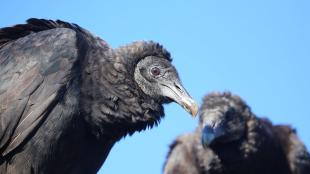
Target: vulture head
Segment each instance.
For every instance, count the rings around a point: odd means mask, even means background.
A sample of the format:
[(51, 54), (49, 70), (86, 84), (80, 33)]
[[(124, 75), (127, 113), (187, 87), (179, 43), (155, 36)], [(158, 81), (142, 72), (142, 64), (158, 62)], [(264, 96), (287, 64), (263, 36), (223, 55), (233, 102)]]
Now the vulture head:
[(201, 139), (202, 143), (204, 147), (212, 146), (221, 143), (227, 143), (235, 141), (241, 138), (244, 134), (246, 130), (246, 121), (250, 114), (250, 109), (243, 100), (239, 97), (228, 92), (222, 93), (212, 93), (208, 95), (204, 98), (203, 104), (201, 108), (200, 121), (200, 125), (202, 130)]
[(168, 103), (174, 101), (180, 105), (193, 116), (197, 115), (198, 110), (198, 106), (185, 89), (182, 85), (176, 69), (171, 63), (172, 60), (170, 56), (170, 53), (159, 44), (155, 42), (151, 41), (150, 42), (144, 41), (138, 41), (133, 43), (117, 49), (119, 54), (124, 58), (131, 61), (133, 63), (127, 63), (127, 71), (137, 85), (140, 90), (148, 97), (159, 103)]
[(162, 58), (154, 56), (148, 56), (138, 62), (135, 68), (134, 75), (134, 79), (137, 84), (142, 91), (147, 95), (156, 100), (156, 101), (167, 102), (173, 101), (179, 104), (187, 110), (191, 115), (195, 116), (198, 110), (197, 104), (194, 101), (189, 95), (182, 85), (179, 79), (176, 69), (172, 65), (169, 60)]

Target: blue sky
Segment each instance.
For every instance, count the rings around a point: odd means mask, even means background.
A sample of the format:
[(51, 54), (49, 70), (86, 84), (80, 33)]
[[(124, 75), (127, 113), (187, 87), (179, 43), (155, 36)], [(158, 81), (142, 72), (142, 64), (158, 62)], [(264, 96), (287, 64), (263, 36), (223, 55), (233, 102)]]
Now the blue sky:
[[(309, 112), (310, 84), (310, 1), (304, 0), (255, 0), (251, 1), (245, 0), (206, 0), (196, 1), (174, 0), (166, 1), (162, 0), (152, 1), (137, 0), (125, 1), (115, 0), (107, 2), (98, 0), (88, 1), (66, 0), (41, 1), (29, 0), (25, 1), (9, 0), (1, 0), (0, 27), (8, 26), (23, 22), (28, 18), (33, 17), (55, 19), (60, 19), (76, 23), (107, 41), (113, 48), (137, 40), (154, 40), (163, 44), (171, 53), (184, 85), (195, 99), (200, 103), (204, 95), (211, 91), (218, 91), (229, 90), (241, 96), (252, 108), (253, 112), (260, 116), (266, 116), (276, 123), (290, 124), (297, 129), (299, 136), (310, 149), (310, 116)], [(182, 108), (175, 104), (165, 105), (166, 116), (158, 127), (123, 139), (115, 145), (99, 173), (112, 174), (126, 173), (145, 174), (157, 174), (161, 172), (169, 145), (177, 135), (194, 130), (198, 119), (192, 119)]]

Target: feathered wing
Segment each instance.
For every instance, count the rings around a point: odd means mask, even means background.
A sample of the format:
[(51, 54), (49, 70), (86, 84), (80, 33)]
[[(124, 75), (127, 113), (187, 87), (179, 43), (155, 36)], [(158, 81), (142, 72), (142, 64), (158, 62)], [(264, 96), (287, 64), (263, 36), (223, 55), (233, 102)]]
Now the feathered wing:
[(195, 157), (195, 155), (193, 151), (193, 145), (195, 145), (194, 140), (194, 135), (190, 134), (186, 134), (179, 137), (171, 144), (169, 153), (168, 154), (164, 167), (164, 174), (199, 174), (199, 169), (195, 162), (196, 162)]
[(0, 48), (0, 148), (1, 156), (4, 156), (13, 150), (25, 141), (27, 137), (31, 135), (40, 125), (55, 105), (62, 100), (62, 95), (66, 90), (66, 88), (73, 79), (73, 70), (78, 58), (78, 51), (76, 45), (76, 32), (70, 29), (58, 28), (31, 34), (13, 41), (6, 43)]
[(293, 174), (309, 174), (310, 172), (310, 155), (306, 147), (303, 143), (298, 137), (296, 131), (289, 126), (283, 125), (278, 125), (280, 126), (275, 126), (275, 131), (286, 154), (287, 159), (290, 167)]

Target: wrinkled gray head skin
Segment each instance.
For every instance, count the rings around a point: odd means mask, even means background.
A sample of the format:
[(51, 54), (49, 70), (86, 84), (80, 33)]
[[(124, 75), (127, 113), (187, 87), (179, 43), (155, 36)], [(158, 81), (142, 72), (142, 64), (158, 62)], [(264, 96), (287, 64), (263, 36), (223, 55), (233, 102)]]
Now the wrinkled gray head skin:
[(180, 80), (176, 68), (171, 64), (172, 58), (171, 60), (170, 54), (163, 46), (155, 42), (151, 41), (137, 41), (122, 47), (116, 49), (117, 54), (121, 57), (127, 61), (127, 71), (130, 75), (130, 78), (133, 78), (135, 82), (142, 92), (159, 103), (164, 103), (174, 101), (180, 105), (189, 112), (192, 116), (196, 115), (198, 111), (198, 107), (197, 103), (193, 100), (185, 89), (182, 85)]
[(241, 138), (244, 134), (246, 130), (246, 120), (251, 116), (250, 108), (246, 104), (239, 96), (233, 95), (227, 91), (223, 93), (212, 93), (208, 95), (204, 98), (204, 102), (201, 108), (200, 119), (200, 124), (202, 131), (202, 135), (201, 140), (204, 147), (210, 146), (214, 145), (218, 143), (225, 143), (237, 140)]
[(153, 56), (149, 56), (139, 61), (135, 69), (134, 78), (136, 82), (144, 93), (155, 99), (163, 101), (174, 101), (178, 103), (194, 116), (198, 110), (196, 104), (183, 87), (179, 79), (179, 77), (175, 68), (167, 59), (160, 58)]

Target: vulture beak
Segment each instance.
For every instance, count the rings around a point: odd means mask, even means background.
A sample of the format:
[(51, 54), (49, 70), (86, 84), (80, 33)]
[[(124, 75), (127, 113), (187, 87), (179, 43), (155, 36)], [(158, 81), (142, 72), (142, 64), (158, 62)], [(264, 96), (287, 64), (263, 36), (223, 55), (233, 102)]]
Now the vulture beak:
[(205, 148), (209, 146), (213, 144), (211, 143), (214, 143), (217, 138), (221, 137), (224, 133), (223, 128), (221, 127), (217, 127), (215, 128), (209, 125), (206, 125), (203, 129), (201, 137), (201, 141), (204, 148)]
[(197, 115), (198, 111), (198, 106), (197, 104), (183, 87), (178, 81), (174, 81), (176, 82), (162, 84), (163, 87), (162, 92), (164, 96), (169, 98), (171, 99), (180, 105), (188, 112), (194, 117)]

